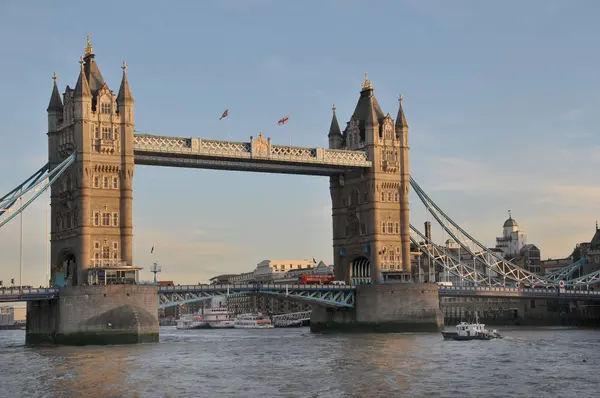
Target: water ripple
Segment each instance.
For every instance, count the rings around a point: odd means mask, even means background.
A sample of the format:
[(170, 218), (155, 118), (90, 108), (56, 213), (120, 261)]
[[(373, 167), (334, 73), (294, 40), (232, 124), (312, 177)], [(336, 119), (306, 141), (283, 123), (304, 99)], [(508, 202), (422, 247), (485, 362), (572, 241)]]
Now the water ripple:
[(3, 331), (0, 335), (0, 383), (3, 397), (262, 397), (266, 396), (323, 398), (350, 397), (555, 397), (594, 397), (600, 384), (596, 371), (600, 365), (600, 357), (595, 354), (600, 346), (600, 332), (565, 328), (507, 329), (500, 331), (507, 337), (502, 340), (461, 342), (443, 341), (439, 334), (394, 334), (314, 335), (306, 329), (177, 331), (173, 328), (161, 328), (161, 343), (126, 346), (94, 347), (24, 347), (24, 331)]

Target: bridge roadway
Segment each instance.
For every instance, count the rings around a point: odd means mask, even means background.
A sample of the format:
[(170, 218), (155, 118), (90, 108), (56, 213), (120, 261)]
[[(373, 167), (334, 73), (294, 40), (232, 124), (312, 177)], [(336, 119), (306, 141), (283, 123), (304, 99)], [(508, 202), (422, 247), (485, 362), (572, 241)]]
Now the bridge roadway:
[[(356, 286), (269, 284), (256, 284), (252, 285), (199, 285), (159, 286), (159, 309), (177, 305), (206, 300), (216, 297), (223, 297), (228, 295), (265, 294), (293, 299), (324, 306), (352, 308), (355, 304), (355, 298)], [(560, 298), (594, 300), (600, 300), (600, 291), (533, 288), (476, 287), (472, 286), (439, 286), (439, 293), (441, 297), (498, 297), (543, 298), (555, 299)], [(0, 289), (0, 302), (17, 302), (56, 299), (60, 293), (60, 288), (24, 288), (6, 287)]]

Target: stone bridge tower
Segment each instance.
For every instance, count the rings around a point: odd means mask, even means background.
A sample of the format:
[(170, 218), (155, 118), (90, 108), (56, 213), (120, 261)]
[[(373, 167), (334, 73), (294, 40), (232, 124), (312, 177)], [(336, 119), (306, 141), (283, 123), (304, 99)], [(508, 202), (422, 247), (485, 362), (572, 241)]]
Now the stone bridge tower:
[(384, 114), (375, 96), (372, 84), (367, 74), (355, 110), (345, 129), (342, 133), (337, 120), (335, 105), (329, 135), (329, 149), (365, 150), (373, 164), (372, 170), (352, 171), (329, 179), (333, 213), (333, 239), (336, 279), (357, 284), (382, 281), (382, 272), (411, 271), (408, 195), (409, 190), (408, 127), (402, 106), (402, 98), (395, 122), (389, 114)]
[(122, 265), (132, 265), (132, 182), (134, 170), (133, 138), (134, 132), (134, 102), (128, 81), (125, 62), (120, 88), (116, 97), (102, 77), (88, 35), (88, 41), (84, 57), (80, 60), (81, 69), (74, 90), (67, 86), (61, 100), (55, 76), (48, 110), (48, 149), (50, 168), (55, 167), (75, 150), (77, 154), (76, 162), (51, 186), (51, 286), (77, 286), (87, 282), (87, 271), (90, 267)]

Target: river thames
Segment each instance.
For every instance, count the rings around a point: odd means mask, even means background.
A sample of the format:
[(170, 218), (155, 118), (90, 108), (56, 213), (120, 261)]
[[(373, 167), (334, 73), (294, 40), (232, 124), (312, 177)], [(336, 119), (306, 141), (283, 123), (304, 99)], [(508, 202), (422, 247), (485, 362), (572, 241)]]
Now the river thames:
[(371, 334), (327, 335), (311, 334), (308, 328), (257, 330), (203, 330), (179, 331), (172, 327), (162, 327), (160, 343), (128, 346), (46, 347), (24, 347), (24, 331), (0, 331), (0, 387), (2, 397), (264, 397), (588, 397), (598, 396), (600, 381), (597, 371), (600, 367), (600, 331), (562, 328), (514, 329), (499, 328), (505, 338), (501, 340), (456, 342), (443, 340), (440, 334)]

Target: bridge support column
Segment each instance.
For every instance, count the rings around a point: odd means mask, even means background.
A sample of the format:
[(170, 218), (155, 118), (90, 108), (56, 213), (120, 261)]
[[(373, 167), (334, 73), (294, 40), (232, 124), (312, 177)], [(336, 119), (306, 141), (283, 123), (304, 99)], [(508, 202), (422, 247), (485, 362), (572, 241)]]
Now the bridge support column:
[(27, 308), (26, 345), (43, 343), (73, 345), (112, 344), (131, 344), (149, 342), (157, 342), (159, 338), (158, 305), (158, 293), (157, 286), (147, 285), (110, 285), (106, 286), (83, 286), (62, 288), (58, 300), (48, 300), (28, 303)]
[(443, 316), (439, 306), (438, 286), (434, 284), (366, 284), (357, 286), (354, 309), (342, 309), (314, 306), (311, 315), (311, 332), (436, 332), (443, 328)]

